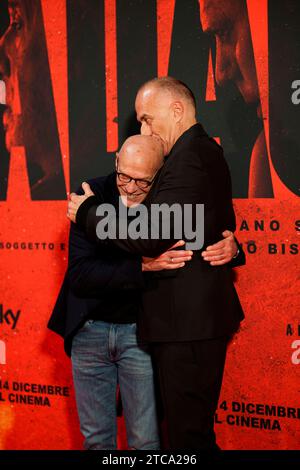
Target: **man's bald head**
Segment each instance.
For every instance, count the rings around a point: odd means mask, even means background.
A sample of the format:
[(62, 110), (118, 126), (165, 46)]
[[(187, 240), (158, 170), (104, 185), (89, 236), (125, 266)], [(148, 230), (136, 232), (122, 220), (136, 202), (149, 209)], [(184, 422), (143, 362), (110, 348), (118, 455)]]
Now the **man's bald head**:
[(152, 89), (156, 92), (161, 92), (164, 94), (169, 94), (172, 100), (181, 100), (184, 102), (196, 112), (196, 102), (195, 97), (193, 93), (189, 87), (183, 82), (173, 77), (165, 76), (167, 77), (156, 77), (148, 81), (142, 85), (138, 91), (138, 93), (142, 92), (147, 89)]
[(161, 167), (163, 163), (164, 154), (163, 145), (160, 139), (156, 137), (141, 135), (135, 135), (128, 138), (123, 144), (118, 154), (119, 165), (128, 166), (128, 164), (135, 166), (137, 170), (145, 173), (146, 171), (150, 175)]
[(163, 142), (165, 154), (169, 153), (177, 140), (184, 132), (196, 123), (196, 107), (194, 95), (187, 85), (173, 77), (158, 77), (150, 80), (141, 86), (137, 94), (135, 102), (135, 107), (138, 121), (141, 122), (141, 134), (146, 135), (158, 136)]
[(164, 154), (163, 143), (159, 138), (150, 136), (140, 135), (135, 135), (127, 139), (122, 146), (117, 156), (116, 164), (117, 176), (117, 185), (121, 196), (127, 196), (127, 206), (141, 203), (144, 199), (149, 191), (154, 178), (157, 172), (163, 164)]

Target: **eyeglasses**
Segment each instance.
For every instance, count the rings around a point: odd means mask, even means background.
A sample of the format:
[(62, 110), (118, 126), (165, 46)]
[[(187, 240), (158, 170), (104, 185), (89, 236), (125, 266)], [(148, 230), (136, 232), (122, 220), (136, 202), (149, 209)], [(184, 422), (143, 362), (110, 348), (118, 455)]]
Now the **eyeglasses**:
[(131, 182), (132, 181), (134, 181), (137, 186), (142, 190), (146, 190), (153, 182), (155, 177), (155, 175), (151, 181), (137, 178), (133, 178), (123, 173), (116, 171), (117, 176), (119, 181), (123, 184), (127, 184)]

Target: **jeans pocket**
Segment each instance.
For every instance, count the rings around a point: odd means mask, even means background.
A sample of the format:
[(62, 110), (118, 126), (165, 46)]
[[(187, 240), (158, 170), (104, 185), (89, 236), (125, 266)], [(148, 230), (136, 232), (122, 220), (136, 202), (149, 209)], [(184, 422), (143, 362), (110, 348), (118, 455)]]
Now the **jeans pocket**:
[(72, 340), (72, 347), (71, 354), (73, 358), (74, 351), (81, 351), (83, 346), (85, 350), (86, 346), (85, 345), (90, 343), (90, 339), (88, 342), (86, 338), (90, 338), (89, 334), (92, 327), (94, 323), (94, 320), (90, 319), (89, 319), (85, 321), (84, 322), (80, 328), (76, 331)]
[(92, 319), (87, 319), (80, 328), (79, 327), (78, 333), (84, 331), (88, 330), (94, 323), (94, 320)]

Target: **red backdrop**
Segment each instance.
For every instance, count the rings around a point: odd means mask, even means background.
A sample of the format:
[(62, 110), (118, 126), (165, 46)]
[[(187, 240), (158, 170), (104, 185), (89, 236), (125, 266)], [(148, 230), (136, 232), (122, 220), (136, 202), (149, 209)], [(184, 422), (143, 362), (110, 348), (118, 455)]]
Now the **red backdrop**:
[[(300, 415), (299, 387), (300, 359), (299, 278), (299, 197), (282, 180), (274, 165), (269, 138), (270, 132), (268, 5), (266, 1), (249, 0), (247, 4), (266, 143), (274, 197), (258, 198), (243, 197), (234, 199), (237, 217), (237, 237), (243, 244), (247, 255), (247, 265), (236, 270), (236, 285), (246, 316), (240, 331), (230, 345), (219, 408), (216, 417), (216, 429), (220, 446), (225, 449), (299, 449)], [(31, 195), (25, 144), (11, 146), (6, 198), (0, 201), (1, 224), (0, 235), (1, 274), (0, 281), (0, 449), (79, 449), (82, 444), (75, 405), (70, 363), (63, 350), (63, 340), (45, 328), (53, 307), (66, 269), (67, 259), (68, 222), (66, 218), (66, 198), (62, 200), (33, 200)], [(69, 114), (67, 23), (66, 1), (62, 0), (41, 0), (42, 12), (55, 106), (63, 171), (67, 192), (70, 188)], [(115, 118), (118, 112), (116, 5), (114, 0), (106, 0), (103, 4), (105, 8), (106, 112), (106, 148), (109, 153), (118, 148), (118, 125)], [(157, 75), (168, 74), (175, 0), (157, 0)], [(204, 83), (206, 102), (216, 102), (215, 57), (206, 63), (208, 80)], [(125, 425), (120, 418), (119, 447), (126, 448)], [(99, 175), (101, 172), (101, 154), (99, 160)], [(83, 173), (80, 177), (83, 181), (87, 177)]]

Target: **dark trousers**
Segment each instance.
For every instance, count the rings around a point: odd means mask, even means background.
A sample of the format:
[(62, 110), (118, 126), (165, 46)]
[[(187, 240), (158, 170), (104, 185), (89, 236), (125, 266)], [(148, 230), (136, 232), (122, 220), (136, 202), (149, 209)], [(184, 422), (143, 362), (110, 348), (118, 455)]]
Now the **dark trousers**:
[(166, 436), (167, 440), (163, 447), (170, 449), (187, 449), (208, 450), (218, 449), (214, 431), (214, 416), (218, 403), (221, 387), (226, 354), (226, 349), (229, 338), (225, 337), (198, 341), (186, 342), (152, 343), (152, 351), (159, 383), (159, 387), (163, 406)]

